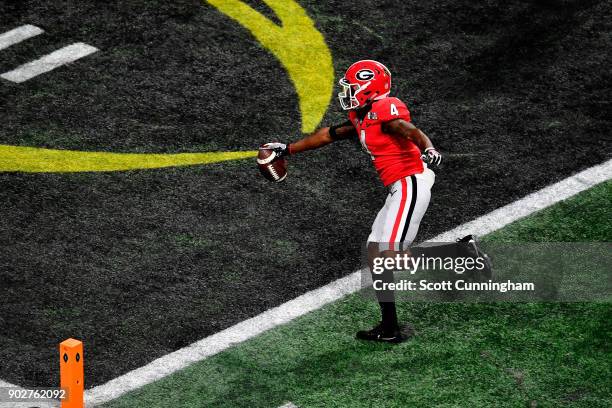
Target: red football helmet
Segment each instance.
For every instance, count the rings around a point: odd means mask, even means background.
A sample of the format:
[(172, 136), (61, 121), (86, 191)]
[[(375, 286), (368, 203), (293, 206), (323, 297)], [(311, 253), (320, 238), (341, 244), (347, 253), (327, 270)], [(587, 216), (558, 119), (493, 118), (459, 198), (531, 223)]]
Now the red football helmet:
[(391, 74), (387, 67), (381, 63), (373, 60), (361, 60), (351, 65), (347, 70), (344, 76), (339, 82), (342, 87), (342, 91), (338, 93), (338, 97), (344, 110), (349, 110), (363, 107), (369, 104), (374, 100), (384, 98), (389, 94), (391, 86)]

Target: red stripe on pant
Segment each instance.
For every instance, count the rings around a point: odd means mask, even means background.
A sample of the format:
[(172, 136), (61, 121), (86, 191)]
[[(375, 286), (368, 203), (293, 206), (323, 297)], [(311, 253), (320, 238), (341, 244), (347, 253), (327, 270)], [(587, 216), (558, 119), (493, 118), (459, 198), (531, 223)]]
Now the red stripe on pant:
[(393, 245), (393, 250), (395, 250), (395, 242), (397, 235), (398, 230), (402, 219), (402, 215), (404, 211), (405, 205), (407, 198), (407, 185), (406, 178), (401, 178), (401, 199), (399, 209), (395, 220), (394, 225), (390, 239), (389, 246)]

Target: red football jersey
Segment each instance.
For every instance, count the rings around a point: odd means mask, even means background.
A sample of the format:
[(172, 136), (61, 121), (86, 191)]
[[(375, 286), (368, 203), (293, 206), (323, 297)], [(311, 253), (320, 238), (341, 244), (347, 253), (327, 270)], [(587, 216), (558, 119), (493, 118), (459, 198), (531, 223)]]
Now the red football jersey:
[(387, 97), (373, 102), (370, 110), (363, 119), (359, 118), (356, 111), (349, 111), (349, 118), (356, 129), (363, 148), (369, 153), (384, 185), (387, 186), (400, 179), (415, 174), (422, 173), (424, 169), (420, 149), (411, 140), (384, 133), (381, 128), (383, 123), (400, 118), (410, 122), (410, 112), (402, 101), (394, 97)]

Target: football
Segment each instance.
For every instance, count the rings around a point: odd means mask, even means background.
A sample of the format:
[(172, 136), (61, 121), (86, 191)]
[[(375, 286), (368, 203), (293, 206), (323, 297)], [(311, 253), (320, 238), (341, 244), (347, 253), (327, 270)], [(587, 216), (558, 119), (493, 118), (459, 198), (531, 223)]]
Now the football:
[(287, 177), (287, 162), (285, 158), (277, 158), (275, 152), (271, 149), (260, 147), (257, 159), (258, 167), (263, 176), (270, 181), (277, 182), (282, 182)]

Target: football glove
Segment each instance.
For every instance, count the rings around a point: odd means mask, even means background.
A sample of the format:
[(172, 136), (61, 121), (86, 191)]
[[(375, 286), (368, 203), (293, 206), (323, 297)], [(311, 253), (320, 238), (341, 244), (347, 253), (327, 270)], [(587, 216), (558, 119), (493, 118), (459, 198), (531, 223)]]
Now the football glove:
[(274, 143), (267, 143), (263, 145), (260, 149), (269, 149), (275, 152), (276, 154), (276, 159), (281, 158), (290, 154), (289, 149), (287, 144), (276, 142), (272, 142)]
[(425, 149), (425, 153), (422, 157), (424, 161), (428, 164), (432, 164), (436, 166), (440, 165), (442, 160), (442, 156), (434, 147), (430, 147)]

